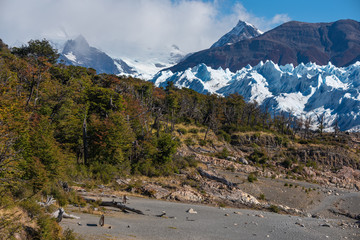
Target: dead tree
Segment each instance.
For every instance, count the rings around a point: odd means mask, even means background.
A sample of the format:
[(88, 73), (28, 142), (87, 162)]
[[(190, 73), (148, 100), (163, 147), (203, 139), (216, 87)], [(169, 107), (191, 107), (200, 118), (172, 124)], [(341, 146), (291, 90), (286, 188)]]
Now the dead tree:
[[(125, 212), (129, 211), (132, 212), (142, 215), (144, 215), (144, 213), (140, 210), (133, 208), (128, 207), (125, 205), (119, 202), (115, 202), (114, 200), (112, 201), (103, 201), (98, 205), (101, 206), (114, 207), (120, 209)], [(95, 199), (85, 198), (85, 201), (89, 202), (93, 202), (97, 201)]]

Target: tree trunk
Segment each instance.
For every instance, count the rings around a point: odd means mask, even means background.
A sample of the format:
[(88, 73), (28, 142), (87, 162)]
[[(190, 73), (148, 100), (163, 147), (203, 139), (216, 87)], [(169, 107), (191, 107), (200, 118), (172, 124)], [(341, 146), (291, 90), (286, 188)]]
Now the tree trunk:
[(84, 156), (83, 154), (84, 158), (84, 164), (87, 165), (88, 163), (88, 156), (87, 152), (88, 154), (87, 143), (87, 128), (86, 117), (86, 113), (85, 115), (83, 125), (83, 138)]

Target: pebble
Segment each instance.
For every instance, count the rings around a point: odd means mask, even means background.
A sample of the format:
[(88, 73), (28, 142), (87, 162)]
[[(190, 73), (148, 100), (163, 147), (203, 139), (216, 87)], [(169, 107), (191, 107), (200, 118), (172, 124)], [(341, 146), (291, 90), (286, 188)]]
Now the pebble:
[(268, 238), (271, 236), (267, 235), (265, 236)]
[(229, 216), (230, 215), (226, 213), (225, 216)]

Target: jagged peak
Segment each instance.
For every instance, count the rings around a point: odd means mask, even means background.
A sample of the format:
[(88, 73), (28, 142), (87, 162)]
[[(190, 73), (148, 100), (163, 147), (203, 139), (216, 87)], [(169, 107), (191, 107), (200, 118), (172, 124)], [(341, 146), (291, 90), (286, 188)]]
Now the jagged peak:
[(239, 41), (256, 37), (262, 34), (262, 32), (256, 28), (256, 27), (249, 23), (241, 20), (239, 20), (236, 26), (230, 31), (223, 36), (215, 43), (211, 46), (211, 48), (224, 46), (225, 45), (230, 45)]
[(73, 41), (77, 44), (84, 46), (89, 46), (89, 44), (83, 35), (81, 35), (81, 34), (77, 36)]

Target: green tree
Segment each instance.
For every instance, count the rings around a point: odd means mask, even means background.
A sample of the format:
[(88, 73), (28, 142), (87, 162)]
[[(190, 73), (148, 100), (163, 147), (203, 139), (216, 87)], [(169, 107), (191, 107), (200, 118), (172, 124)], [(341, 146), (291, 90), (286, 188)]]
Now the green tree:
[(56, 63), (58, 58), (59, 58), (59, 54), (57, 52), (50, 44), (46, 39), (42, 39), (44, 40), (31, 40), (28, 42), (28, 46), (24, 46), (24, 45), (18, 48), (16, 47), (12, 48), (12, 53), (21, 57), (28, 57), (35, 58), (37, 59), (42, 58), (50, 63), (54, 64)]

